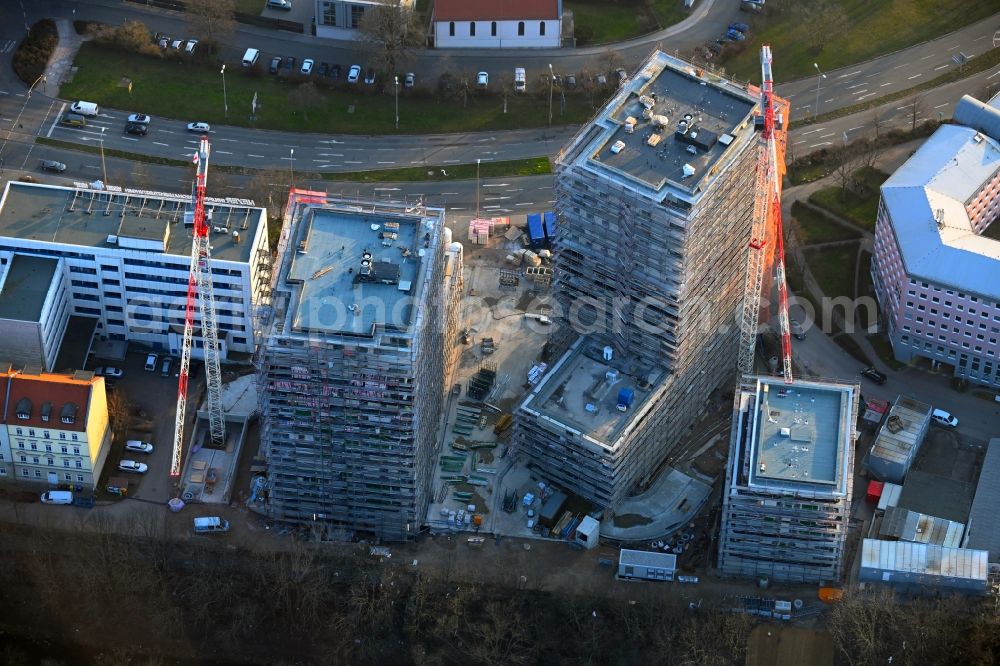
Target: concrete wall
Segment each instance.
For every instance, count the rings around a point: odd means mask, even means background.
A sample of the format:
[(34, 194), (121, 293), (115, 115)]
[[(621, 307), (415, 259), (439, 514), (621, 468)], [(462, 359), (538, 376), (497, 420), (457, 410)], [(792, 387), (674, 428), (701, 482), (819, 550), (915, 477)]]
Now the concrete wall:
[(452, 21), (434, 21), (435, 47), (440, 48), (558, 48), (561, 42), (561, 19), (550, 20)]

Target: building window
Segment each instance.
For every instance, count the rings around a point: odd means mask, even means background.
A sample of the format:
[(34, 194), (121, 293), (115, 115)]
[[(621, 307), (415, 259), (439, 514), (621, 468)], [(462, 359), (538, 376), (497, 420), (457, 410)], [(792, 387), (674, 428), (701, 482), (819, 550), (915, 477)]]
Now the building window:
[(453, 21), (449, 23), (449, 36), (454, 37), (455, 35), (455, 21), (454, 23)]
[(34, 469), (34, 476), (37, 478), (41, 478), (42, 474), (40, 470), (36, 469), (35, 471)]
[(60, 434), (60, 438), (61, 440), (65, 440), (66, 438), (66, 434), (61, 432)]
[(82, 482), (84, 481), (84, 475), (80, 474), (78, 474), (77, 477), (77, 481)]
[(21, 455), (20, 457), (19, 455), (20, 461), (20, 462), (25, 463), (27, 463), (27, 457), (23, 455)]
[(539, 23), (539, 36), (545, 36), (545, 30), (546, 26), (544, 21), (543, 21)]
[(495, 21), (491, 22), (491, 36), (496, 38), (497, 34), (497, 23), (498, 22)]
[(351, 5), (351, 28), (357, 29), (359, 26), (363, 16), (365, 8), (362, 6)]
[(35, 456), (32, 457), (33, 463), (34, 464), (40, 464), (40, 460), (39, 457)]
[(26, 469), (22, 469), (22, 476), (27, 477), (29, 476), (29, 471)]
[(22, 428), (18, 427), (17, 429), (16, 427), (16, 434), (19, 435), (23, 435), (23, 433)]
[(47, 465), (50, 466), (54, 466), (54, 459), (52, 458), (48, 458), (47, 461)]
[(64, 454), (68, 454), (68, 447), (66, 446), (62, 446), (61, 448), (61, 452)]
[(469, 34), (472, 38), (476, 36), (476, 26), (475, 22), (470, 22), (469, 27)]
[(82, 461), (78, 460), (76, 461), (75, 462), (76, 468), (81, 469), (82, 469)]
[(73, 450), (75, 455), (80, 455), (80, 448), (75, 446)]
[(72, 481), (72, 474), (68, 473), (66, 473), (65, 476), (65, 480), (68, 481)]
[(522, 21), (518, 23), (518, 36), (524, 36), (525, 34), (525, 22)]
[(79, 440), (78, 439), (78, 435), (74, 433), (74, 434), (71, 435), (71, 439), (75, 441)]
[(70, 461), (67, 459), (63, 459), (63, 466), (68, 468), (69, 466), (70, 468)]

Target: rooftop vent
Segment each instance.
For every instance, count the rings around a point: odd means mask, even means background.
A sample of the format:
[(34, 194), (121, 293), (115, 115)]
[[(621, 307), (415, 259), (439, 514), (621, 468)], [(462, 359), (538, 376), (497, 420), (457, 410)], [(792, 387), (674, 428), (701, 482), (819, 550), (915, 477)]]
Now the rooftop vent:
[(938, 228), (943, 229), (945, 225), (945, 213), (944, 209), (939, 208), (935, 210), (935, 220)]
[(693, 176), (697, 170), (690, 164), (687, 163), (683, 165), (682, 170), (684, 178), (687, 178)]
[(609, 346), (605, 346), (603, 349), (603, 357), (605, 361), (611, 361), (613, 358), (613, 347)]

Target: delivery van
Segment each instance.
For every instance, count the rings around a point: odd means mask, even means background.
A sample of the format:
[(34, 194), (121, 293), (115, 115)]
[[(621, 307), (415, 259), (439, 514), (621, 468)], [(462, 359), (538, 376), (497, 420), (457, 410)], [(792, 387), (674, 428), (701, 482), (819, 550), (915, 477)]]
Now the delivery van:
[(69, 505), (73, 503), (73, 493), (69, 491), (55, 490), (57, 491), (48, 491), (41, 493), (41, 503), (48, 504)]
[(194, 532), (199, 533), (206, 533), (227, 532), (229, 529), (229, 522), (216, 516), (214, 517), (198, 517), (193, 519), (194, 527)]
[(87, 117), (94, 117), (98, 115), (99, 111), (99, 106), (95, 103), (83, 101), (75, 101), (70, 107), (70, 112)]
[(252, 48), (248, 48), (245, 53), (242, 60), (242, 67), (253, 67), (257, 62), (259, 58), (260, 54), (259, 50)]

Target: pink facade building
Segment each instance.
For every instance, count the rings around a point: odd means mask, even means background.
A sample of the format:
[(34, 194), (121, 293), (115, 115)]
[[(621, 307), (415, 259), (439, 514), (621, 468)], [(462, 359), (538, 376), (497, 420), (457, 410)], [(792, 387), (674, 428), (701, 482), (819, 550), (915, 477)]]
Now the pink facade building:
[(897, 361), (911, 363), (921, 359), (952, 368), (955, 376), (1000, 388), (1000, 224), (995, 223), (1000, 215), (1000, 94), (987, 105), (967, 95), (957, 104), (953, 124), (943, 125), (883, 184), (875, 235), (872, 275), (882, 314), (882, 323), (890, 338)]

